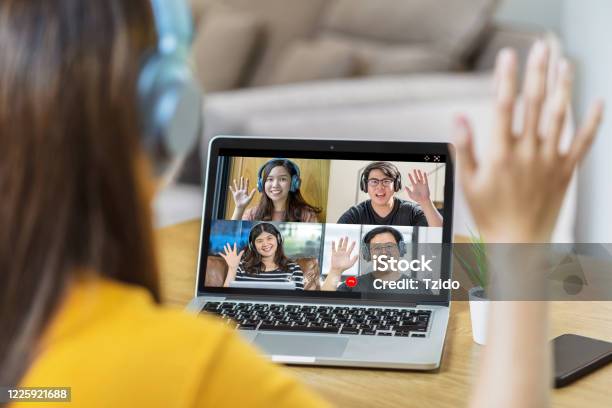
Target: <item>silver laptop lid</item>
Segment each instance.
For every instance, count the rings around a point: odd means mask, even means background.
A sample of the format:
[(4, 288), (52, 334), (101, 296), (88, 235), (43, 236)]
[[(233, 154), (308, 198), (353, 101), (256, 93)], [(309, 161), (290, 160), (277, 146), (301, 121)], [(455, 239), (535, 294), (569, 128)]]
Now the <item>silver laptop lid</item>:
[(210, 141), (207, 169), (196, 291), (196, 295), (215, 294), (271, 298), (278, 297), (317, 300), (404, 304), (427, 303), (449, 303), (449, 292), (435, 283), (450, 280), (454, 173), (449, 144), (439, 143), (384, 142), (333, 140), (274, 139), (253, 137), (219, 136)]

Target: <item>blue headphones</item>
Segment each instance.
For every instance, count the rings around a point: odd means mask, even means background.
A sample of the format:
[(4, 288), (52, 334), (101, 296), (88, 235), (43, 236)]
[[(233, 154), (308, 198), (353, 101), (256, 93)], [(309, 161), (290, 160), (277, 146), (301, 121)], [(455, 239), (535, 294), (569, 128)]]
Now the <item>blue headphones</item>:
[(143, 144), (146, 150), (150, 153), (158, 173), (163, 171), (174, 157), (186, 154), (194, 144), (202, 125), (202, 115), (203, 93), (194, 77), (189, 62), (189, 50), (193, 36), (193, 24), (189, 7), (185, 0), (151, 0), (158, 39), (156, 49), (147, 57), (139, 75), (137, 88), (144, 136)]
[(263, 179), (263, 172), (266, 167), (270, 164), (274, 164), (274, 167), (281, 166), (288, 164), (293, 170), (291, 179), (290, 192), (296, 193), (299, 189), (301, 184), (300, 171), (299, 166), (292, 161), (288, 159), (280, 158), (276, 158), (267, 162), (259, 168), (257, 175), (258, 178), (257, 183), (257, 188), (259, 192), (263, 192), (264, 190), (265, 181)]

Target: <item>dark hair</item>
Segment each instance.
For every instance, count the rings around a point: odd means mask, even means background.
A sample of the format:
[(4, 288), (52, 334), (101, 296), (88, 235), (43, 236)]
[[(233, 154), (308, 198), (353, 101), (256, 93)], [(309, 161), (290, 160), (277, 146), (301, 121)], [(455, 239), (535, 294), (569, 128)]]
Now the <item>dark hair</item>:
[(371, 240), (376, 236), (381, 234), (388, 233), (392, 234), (397, 244), (404, 240), (403, 239), (402, 234), (396, 229), (391, 227), (385, 226), (380, 226), (382, 227), (377, 227), (371, 230), (363, 236), (363, 244), (369, 245)]
[(31, 363), (37, 343), (67, 290), (68, 284), (77, 273), (97, 274), (146, 287), (159, 300), (156, 262), (153, 248), (149, 193), (138, 179), (140, 148), (136, 80), (144, 50), (154, 45), (155, 33), (149, 0), (44, 0), (4, 0), (0, 5), (0, 164), (0, 384), (12, 386), (17, 384)]
[(382, 227), (377, 227), (371, 230), (363, 236), (363, 241), (361, 245), (362, 253), (362, 257), (367, 261), (371, 261), (371, 256), (370, 243), (372, 239), (376, 236), (381, 234), (388, 233), (392, 234), (397, 245), (400, 255), (401, 256), (405, 255), (406, 249), (405, 243), (402, 235), (397, 229), (387, 226), (380, 226)]
[(380, 161), (374, 162), (366, 166), (362, 173), (360, 185), (362, 191), (368, 193), (367, 184), (369, 177), (370, 172), (374, 170), (379, 170), (383, 172), (386, 176), (394, 180), (394, 187), (395, 191), (399, 191), (402, 186), (402, 180), (401, 173), (397, 167), (393, 164), (389, 162)]
[(261, 222), (263, 223), (256, 224), (251, 230), (249, 236), (249, 244), (245, 252), (244, 259), (244, 268), (247, 274), (258, 274), (265, 271), (265, 265), (263, 264), (261, 255), (257, 251), (255, 245), (255, 239), (264, 232), (270, 233), (276, 237), (277, 241), (277, 248), (275, 254), (274, 261), (280, 270), (287, 270), (287, 267), (290, 261), (285, 255), (283, 247), (282, 236), (279, 230), (272, 223)]
[[(302, 220), (303, 215), (307, 212), (311, 212), (317, 214), (321, 212), (321, 209), (313, 206), (306, 202), (299, 189), (297, 191), (288, 193), (285, 215), (283, 221), (298, 222)], [(254, 219), (259, 220), (272, 220), (274, 208), (272, 201), (263, 190), (260, 201), (255, 211)], [(284, 167), (291, 176), (298, 175), (294, 166), (289, 160), (277, 159), (279, 160), (272, 160), (265, 165), (262, 171), (262, 180), (264, 187), (266, 180), (273, 169), (277, 167)]]

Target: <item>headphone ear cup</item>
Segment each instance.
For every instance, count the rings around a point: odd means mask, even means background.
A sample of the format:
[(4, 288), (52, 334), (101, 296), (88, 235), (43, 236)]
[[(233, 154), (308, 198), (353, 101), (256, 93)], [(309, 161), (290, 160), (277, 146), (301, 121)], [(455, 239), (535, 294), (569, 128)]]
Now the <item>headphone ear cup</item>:
[(264, 191), (264, 186), (263, 181), (261, 177), (261, 175), (258, 179), (257, 184), (257, 189), (260, 193)]
[(293, 175), (292, 178), (291, 186), (290, 191), (294, 193), (298, 191), (301, 185), (301, 180), (297, 175)]
[(401, 177), (400, 175), (394, 182), (395, 192), (399, 192), (402, 188), (402, 184)]
[(362, 253), (362, 257), (365, 261), (370, 262), (371, 260), (371, 256), (370, 252), (369, 245), (365, 243), (362, 243), (361, 248)]
[(400, 257), (404, 257), (405, 256), (407, 251), (406, 250), (406, 244), (403, 240), (399, 242), (399, 247)]
[(360, 183), (361, 190), (365, 193), (367, 193), (367, 181), (365, 177), (365, 174), (363, 174), (361, 178)]
[(196, 141), (202, 123), (202, 92), (185, 59), (180, 55), (166, 55), (154, 54), (147, 59), (141, 70), (138, 80), (138, 94), (144, 138), (143, 144), (146, 150), (156, 159), (165, 159), (185, 154), (189, 151)]

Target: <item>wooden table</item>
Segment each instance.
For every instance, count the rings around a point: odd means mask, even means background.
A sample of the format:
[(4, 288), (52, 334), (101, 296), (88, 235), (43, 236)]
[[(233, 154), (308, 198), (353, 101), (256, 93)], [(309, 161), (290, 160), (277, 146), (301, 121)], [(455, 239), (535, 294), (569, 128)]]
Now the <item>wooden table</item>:
[[(453, 302), (448, 334), (441, 367), (438, 372), (410, 372), (364, 369), (346, 369), (307, 367), (289, 367), (293, 374), (338, 406), (351, 407), (405, 407), (409, 406), (428, 407), (456, 407), (465, 406), (476, 369), (478, 356), (483, 348), (472, 341), (468, 302)], [(200, 225), (198, 220), (157, 230), (157, 241), (160, 264), (163, 299), (169, 304), (184, 305), (193, 297)], [(612, 302), (552, 302), (551, 307), (551, 337), (564, 333), (574, 333), (612, 341)], [(553, 391), (553, 407), (612, 407), (612, 364), (565, 388)]]

